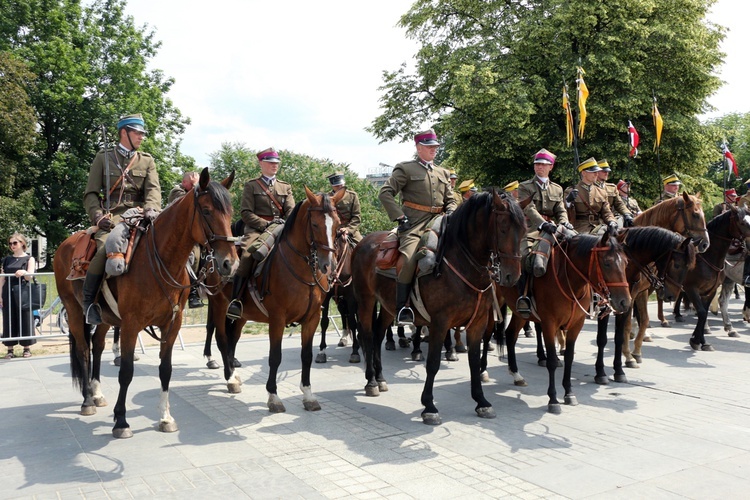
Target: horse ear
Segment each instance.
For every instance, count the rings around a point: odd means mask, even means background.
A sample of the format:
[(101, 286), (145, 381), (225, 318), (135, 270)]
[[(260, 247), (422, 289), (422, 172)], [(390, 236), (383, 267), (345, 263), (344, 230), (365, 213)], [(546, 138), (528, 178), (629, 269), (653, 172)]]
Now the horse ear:
[(235, 176), (235, 170), (232, 170), (232, 171), (228, 177), (221, 181), (221, 183), (226, 189), (230, 189), (233, 183)]
[(199, 185), (201, 190), (205, 190), (207, 187), (210, 181), (210, 176), (208, 167), (204, 167), (204, 168), (201, 172), (200, 176)]
[(319, 205), (319, 203), (315, 196), (315, 195), (305, 184), (305, 190), (306, 196), (308, 200), (312, 205), (317, 206)]
[(344, 197), (346, 193), (346, 189), (340, 189), (333, 195), (332, 200), (334, 204), (334, 205), (338, 203)]

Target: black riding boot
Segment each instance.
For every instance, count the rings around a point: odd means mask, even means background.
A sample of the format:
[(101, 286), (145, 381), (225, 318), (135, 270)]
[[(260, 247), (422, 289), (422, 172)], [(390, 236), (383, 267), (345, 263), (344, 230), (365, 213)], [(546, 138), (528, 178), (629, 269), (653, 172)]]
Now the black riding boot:
[(188, 307), (191, 309), (199, 308), (204, 306), (199, 294), (198, 289), (198, 284), (196, 279), (190, 277), (191, 285), (188, 301)]
[(235, 276), (233, 284), (233, 289), (232, 300), (229, 305), (226, 314), (228, 318), (234, 321), (241, 317), (243, 308), (240, 297), (247, 284), (248, 278)]
[(83, 287), (83, 310), (86, 323), (90, 325), (98, 325), (102, 323), (100, 306), (96, 302), (96, 298), (102, 283), (103, 275), (94, 274), (89, 272), (86, 275)]
[(522, 273), (518, 283), (519, 298), (517, 299), (516, 306), (516, 311), (519, 315), (521, 317), (525, 319), (529, 319), (531, 315), (531, 302), (529, 297), (525, 295), (526, 291), (526, 286), (528, 277), (525, 271)]
[(397, 283), (397, 298), (396, 302), (397, 320), (397, 326), (414, 326), (414, 313), (411, 307), (407, 307), (406, 305), (411, 289), (411, 284)]

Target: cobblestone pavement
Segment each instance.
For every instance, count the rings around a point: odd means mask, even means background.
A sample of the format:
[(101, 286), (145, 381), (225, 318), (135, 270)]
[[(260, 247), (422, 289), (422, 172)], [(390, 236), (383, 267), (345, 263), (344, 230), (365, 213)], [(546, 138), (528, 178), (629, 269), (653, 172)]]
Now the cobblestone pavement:
[(607, 498), (743, 498), (750, 489), (750, 387), (748, 383), (750, 334), (739, 313), (739, 301), (730, 306), (740, 338), (729, 338), (722, 332), (719, 318), (708, 316), (714, 332), (709, 338), (717, 352), (693, 352), (687, 342), (695, 320), (688, 314), (686, 323), (650, 330), (655, 341), (645, 345), (642, 367), (628, 370), (629, 383), (594, 384), (595, 324), (588, 322), (578, 343), (572, 383), (580, 405), (563, 407), (562, 415), (547, 414), (547, 371), (537, 366), (533, 339), (519, 339), (519, 363), (529, 387), (515, 388), (504, 361), (492, 355), (484, 392), (498, 414), (492, 421), (477, 418), (470, 392), (466, 354), (457, 362), (443, 362), (436, 380), (435, 397), (444, 424), (433, 428), (422, 423), (420, 397), (425, 377), (424, 364), (410, 361), (408, 349), (382, 353), (389, 390), (376, 398), (365, 397), (363, 365), (348, 364), (349, 348), (328, 348), (329, 363), (313, 365), (312, 383), (323, 409), (317, 413), (303, 410), (300, 382), (299, 335), (284, 338), (284, 355), (279, 376), (279, 393), (288, 411), (271, 415), (266, 408), (267, 340), (260, 336), (241, 341), (238, 350), (244, 391), (228, 395), (221, 370), (207, 370), (200, 343), (188, 342), (184, 351), (176, 347), (169, 403), (180, 430), (170, 435), (157, 431), (159, 392), (157, 348), (149, 346), (136, 364), (136, 375), (128, 393), (128, 417), (135, 436), (127, 440), (112, 439), (112, 408), (118, 392), (117, 371), (108, 352), (103, 370), (103, 391), (111, 404), (89, 418), (79, 415), (81, 397), (71, 385), (67, 354), (0, 361), (0, 465), (3, 475), (0, 498), (346, 498)]

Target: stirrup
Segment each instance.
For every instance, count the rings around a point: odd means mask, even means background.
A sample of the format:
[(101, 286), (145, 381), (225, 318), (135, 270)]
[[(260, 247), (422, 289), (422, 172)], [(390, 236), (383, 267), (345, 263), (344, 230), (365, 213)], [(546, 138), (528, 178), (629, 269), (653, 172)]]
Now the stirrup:
[(405, 306), (399, 310), (397, 317), (397, 326), (414, 326), (414, 313), (411, 307)]
[(192, 292), (189, 296), (188, 303), (188, 308), (191, 309), (199, 308), (204, 307), (204, 304), (196, 292), (194, 295)]
[(233, 321), (235, 321), (241, 318), (243, 310), (243, 307), (241, 301), (237, 299), (233, 299), (230, 303), (227, 309), (226, 317)]
[(531, 315), (531, 304), (530, 300), (528, 296), (521, 296), (517, 299), (516, 306), (516, 311), (522, 319), (529, 319)]
[(86, 310), (86, 316), (85, 314), (86, 323), (93, 326), (96, 326), (102, 323), (101, 312), (100, 306), (96, 303), (92, 303)]

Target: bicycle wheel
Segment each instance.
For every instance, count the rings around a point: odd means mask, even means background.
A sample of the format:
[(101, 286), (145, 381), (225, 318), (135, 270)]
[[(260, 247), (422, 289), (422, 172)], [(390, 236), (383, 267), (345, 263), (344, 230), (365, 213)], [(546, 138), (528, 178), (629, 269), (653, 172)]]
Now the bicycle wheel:
[(57, 321), (57, 325), (63, 334), (69, 334), (68, 316), (67, 311), (63, 305), (58, 313)]

